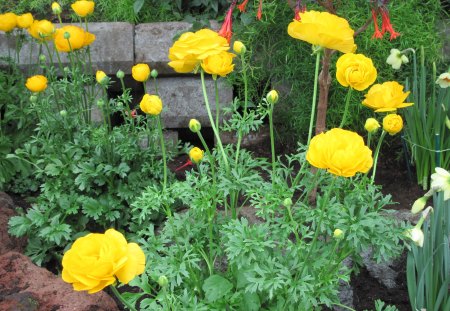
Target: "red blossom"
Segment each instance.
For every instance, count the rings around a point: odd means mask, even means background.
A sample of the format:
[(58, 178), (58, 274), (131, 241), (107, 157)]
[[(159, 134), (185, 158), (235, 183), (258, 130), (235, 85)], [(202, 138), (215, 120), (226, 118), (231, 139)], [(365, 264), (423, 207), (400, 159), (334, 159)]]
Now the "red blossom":
[(190, 166), (193, 166), (193, 163), (189, 158), (186, 162), (186, 163), (179, 167), (174, 170), (177, 171), (178, 171)]
[(262, 0), (260, 0), (259, 3), (257, 14), (257, 19), (260, 20), (261, 20), (262, 16)]
[(244, 12), (246, 11), (246, 7), (248, 3), (249, 0), (245, 0), (240, 4), (239, 3), (238, 8), (240, 12)]
[(390, 34), (390, 40), (392, 40), (400, 36), (400, 33), (396, 32), (394, 29), (392, 24), (390, 20), (388, 9), (385, 7), (381, 7), (380, 9), (380, 13), (382, 17), (382, 28), (381, 33), (384, 34), (385, 32), (389, 32)]
[(221, 36), (227, 39), (228, 43), (230, 43), (232, 35), (232, 13), (236, 4), (237, 0), (233, 1), (226, 15), (223, 23), (221, 28), (218, 33)]
[(377, 12), (375, 9), (372, 9), (372, 16), (374, 24), (374, 33), (372, 37), (373, 38), (377, 39), (381, 39), (383, 37), (383, 33), (380, 31), (378, 27)]
[(301, 21), (301, 18), (300, 13), (304, 13), (306, 10), (306, 6), (301, 4), (301, 0), (297, 0), (295, 10), (294, 19), (298, 21)]

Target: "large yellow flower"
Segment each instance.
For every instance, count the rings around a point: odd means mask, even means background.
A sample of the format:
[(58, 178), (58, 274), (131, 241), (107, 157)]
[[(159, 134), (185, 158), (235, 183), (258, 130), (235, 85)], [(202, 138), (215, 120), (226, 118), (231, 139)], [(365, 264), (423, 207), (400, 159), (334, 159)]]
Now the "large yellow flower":
[(34, 19), (31, 13), (26, 13), (19, 16), (17, 16), (17, 27), (27, 29), (25, 28), (29, 28), (32, 24), (34, 20)]
[(377, 77), (377, 71), (373, 64), (372, 60), (362, 54), (347, 53), (342, 55), (338, 60), (336, 64), (336, 77), (338, 81), (342, 86), (346, 87), (350, 86), (350, 87), (359, 91), (364, 90), (374, 83)]
[(144, 113), (156, 116), (160, 114), (162, 110), (162, 102), (159, 96), (155, 95), (153, 95), (145, 94), (142, 99), (140, 103), (140, 108)]
[(6, 32), (10, 32), (11, 31), (16, 27), (17, 23), (17, 16), (13, 13), (7, 13), (3, 14), (0, 14), (0, 31)]
[(28, 32), (29, 32), (31, 36), (40, 41), (49, 40), (53, 39), (54, 31), (55, 33), (55, 28), (53, 24), (50, 21), (46, 20), (34, 20), (30, 27), (28, 28)]
[(218, 33), (208, 29), (202, 29), (194, 33), (188, 32), (181, 35), (181, 36), (173, 45), (169, 50), (169, 58), (171, 61), (167, 64), (177, 72), (182, 73), (188, 73), (193, 71), (203, 60), (209, 56), (218, 54), (229, 49), (230, 48), (228, 42), (225, 38), (218, 35)]
[(403, 92), (403, 86), (395, 81), (391, 81), (380, 84), (376, 84), (371, 87), (363, 100), (362, 104), (370, 108), (375, 110), (375, 112), (381, 112), (394, 111), (399, 108), (404, 108), (413, 105), (413, 103), (404, 103), (410, 92)]
[[(77, 26), (69, 25), (56, 30), (54, 41), (56, 47), (58, 51), (63, 52), (70, 52), (87, 46), (91, 44), (96, 38), (94, 34), (87, 32), (82, 28)], [(68, 33), (69, 38), (66, 40), (66, 33)]]
[(291, 37), (305, 41), (313, 45), (320, 46), (324, 48), (332, 49), (340, 51), (344, 53), (352, 53), (356, 50), (356, 46), (354, 42), (354, 31), (350, 27), (348, 21), (342, 18), (327, 12), (319, 12), (311, 10), (300, 14), (300, 20), (295, 20), (288, 25), (288, 33)]
[(46, 77), (42, 75), (36, 75), (27, 79), (25, 86), (31, 91), (34, 92), (40, 92), (44, 91), (47, 87), (47, 83), (48, 81)]
[(83, 0), (81, 1), (77, 1), (72, 4), (71, 7), (74, 11), (79, 17), (85, 17), (88, 15), (92, 14), (94, 11), (95, 5), (94, 1), (87, 1)]
[(218, 54), (212, 55), (205, 58), (201, 64), (202, 67), (205, 72), (214, 75), (218, 75), (224, 77), (228, 74), (234, 70), (233, 58), (237, 55), (224, 51)]
[(69, 250), (64, 255), (62, 262), (63, 269), (62, 274), (62, 279), (68, 283), (72, 283), (74, 290), (81, 291), (86, 290), (90, 293), (95, 293), (112, 284), (116, 281), (116, 276), (123, 283), (127, 284), (136, 276), (143, 273), (145, 268), (145, 255), (139, 246), (135, 243), (128, 243), (121, 233), (113, 229), (109, 229), (104, 234), (92, 233), (77, 239)]
[(369, 171), (373, 164), (372, 152), (364, 143), (363, 138), (356, 133), (338, 128), (335, 128), (327, 132), (319, 134), (312, 138), (306, 157), (307, 161), (312, 165), (318, 168), (326, 169), (332, 174), (345, 177), (352, 177), (358, 172), (365, 173)]

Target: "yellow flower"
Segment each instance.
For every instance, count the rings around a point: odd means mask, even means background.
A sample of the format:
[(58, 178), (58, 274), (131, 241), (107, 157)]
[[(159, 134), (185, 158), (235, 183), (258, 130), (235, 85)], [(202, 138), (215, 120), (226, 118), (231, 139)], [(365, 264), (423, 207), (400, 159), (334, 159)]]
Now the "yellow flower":
[(48, 40), (52, 40), (55, 31), (55, 27), (54, 26), (50, 21), (46, 20), (34, 20), (30, 27), (29, 26), (28, 31), (32, 37), (40, 41)]
[(11, 31), (16, 27), (17, 23), (17, 16), (13, 13), (7, 13), (3, 14), (0, 14), (0, 31), (6, 32), (10, 32)]
[(58, 15), (62, 13), (62, 9), (60, 5), (58, 4), (60, 3), (54, 2), (53, 2), (51, 6), (52, 12), (56, 15)]
[(169, 50), (169, 54), (168, 56), (171, 61), (167, 64), (177, 72), (182, 73), (187, 73), (191, 72), (206, 58), (211, 55), (219, 54), (223, 51), (229, 50), (228, 40), (221, 36), (219, 36), (217, 32), (207, 29), (202, 29), (194, 33), (190, 32), (182, 34)]
[(370, 108), (375, 110), (375, 112), (381, 112), (394, 111), (399, 108), (407, 107), (413, 105), (413, 103), (404, 103), (410, 92), (403, 92), (403, 86), (395, 81), (390, 81), (382, 84), (376, 84), (371, 87), (363, 100), (362, 104)]
[(195, 163), (199, 163), (202, 159), (204, 155), (204, 151), (197, 147), (193, 147), (189, 152), (189, 156), (191, 161)]
[(403, 121), (400, 115), (396, 114), (389, 114), (383, 118), (383, 129), (391, 135), (394, 135), (401, 131), (403, 127)]
[(132, 67), (132, 76), (135, 80), (139, 82), (143, 82), (147, 81), (150, 75), (150, 68), (147, 64), (139, 63), (141, 64), (137, 64)]
[(374, 83), (377, 77), (377, 71), (373, 64), (371, 59), (361, 54), (348, 53), (341, 56), (338, 60), (336, 64), (336, 77), (338, 81), (342, 86), (347, 87), (349, 86), (354, 89), (360, 91), (364, 90)]
[(194, 133), (198, 133), (201, 129), (201, 123), (196, 119), (191, 119), (189, 122), (189, 129)]
[(246, 48), (244, 44), (240, 41), (235, 41), (233, 45), (233, 51), (238, 54), (240, 55), (245, 53), (246, 52)]
[(94, 1), (87, 1), (81, 0), (83, 1), (77, 1), (72, 4), (71, 7), (74, 11), (79, 17), (85, 17), (88, 15), (92, 14), (94, 11), (95, 4)]
[(375, 132), (379, 127), (380, 129), (380, 125), (379, 123), (376, 119), (372, 118), (368, 118), (365, 123), (365, 126), (364, 126), (367, 131), (371, 133)]
[(338, 128), (335, 128), (327, 132), (316, 135), (311, 141), (306, 156), (307, 161), (312, 165), (318, 168), (326, 169), (332, 174), (345, 177), (352, 177), (358, 172), (367, 173), (373, 165), (372, 152), (364, 143), (363, 138), (356, 133)]
[(26, 13), (19, 16), (17, 16), (17, 27), (22, 28), (29, 28), (32, 24), (34, 20), (34, 19), (31, 13)]
[(344, 53), (352, 53), (356, 50), (356, 46), (354, 42), (354, 32), (350, 27), (348, 21), (342, 18), (327, 12), (319, 12), (311, 10), (300, 14), (300, 20), (295, 20), (288, 25), (288, 33), (291, 37), (305, 41), (313, 45), (320, 46), (324, 48), (332, 49), (340, 51)]
[(97, 83), (102, 84), (104, 84), (107, 80), (108, 77), (107, 76), (105, 73), (105, 72), (98, 70), (96, 73), (96, 79)]
[(274, 104), (278, 102), (279, 98), (278, 92), (276, 90), (272, 90), (270, 91), (269, 91), (266, 97), (266, 98), (269, 103), (270, 104)]
[[(69, 25), (56, 30), (54, 41), (57, 50), (61, 52), (70, 52), (87, 46), (91, 44), (96, 38), (94, 34), (87, 32), (82, 28), (77, 26)], [(66, 34), (66, 33), (70, 34), (68, 40)]]
[(144, 113), (156, 116), (160, 114), (162, 110), (162, 102), (159, 96), (155, 95), (153, 95), (145, 94), (142, 99), (140, 103), (140, 108)]
[(36, 75), (27, 79), (25, 86), (31, 91), (34, 92), (40, 92), (44, 91), (47, 87), (47, 79), (45, 76), (41, 75)]
[(125, 284), (129, 282), (136, 276), (143, 273), (145, 268), (145, 255), (139, 246), (135, 243), (128, 243), (121, 233), (113, 229), (109, 229), (104, 234), (92, 233), (77, 239), (72, 246), (64, 255), (62, 262), (63, 269), (62, 274), (62, 280), (73, 285), (74, 290), (79, 291), (87, 290), (91, 294), (99, 291), (115, 282), (117, 277), (119, 281)]
[(233, 58), (237, 55), (224, 51), (219, 54), (211, 55), (205, 58), (201, 64), (201, 66), (205, 72), (214, 75), (218, 75), (224, 77), (228, 74), (234, 70)]

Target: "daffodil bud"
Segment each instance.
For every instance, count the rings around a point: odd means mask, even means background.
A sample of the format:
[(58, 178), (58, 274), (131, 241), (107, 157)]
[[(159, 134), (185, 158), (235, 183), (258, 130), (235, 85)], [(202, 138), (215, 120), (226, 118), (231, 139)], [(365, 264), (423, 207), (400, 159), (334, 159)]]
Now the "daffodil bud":
[(191, 119), (189, 122), (189, 129), (194, 133), (198, 133), (201, 129), (201, 123), (196, 119)]
[(277, 91), (276, 90), (272, 90), (267, 94), (266, 98), (269, 103), (270, 104), (274, 104), (278, 102), (279, 96)]
[(168, 280), (166, 276), (162, 275), (158, 278), (158, 281), (157, 281), (159, 285), (159, 286), (164, 287), (168, 285)]
[(156, 69), (152, 69), (150, 74), (152, 78), (157, 78), (158, 76), (158, 71)]
[(424, 209), (425, 206), (429, 197), (428, 196), (424, 196), (416, 200), (413, 204), (411, 211), (414, 214), (416, 214)]
[(334, 238), (337, 239), (343, 239), (344, 237), (344, 232), (340, 229), (335, 229), (333, 235)]
[(369, 133), (373, 133), (377, 131), (381, 126), (378, 121), (374, 118), (368, 118), (365, 123), (364, 127)]
[(116, 74), (116, 77), (120, 79), (123, 79), (125, 75), (125, 74), (122, 70), (118, 70)]
[(283, 200), (283, 206), (287, 207), (287, 208), (291, 207), (293, 203), (291, 198), (287, 198)]
[(60, 3), (54, 2), (53, 2), (51, 6), (52, 12), (56, 15), (58, 15), (62, 13), (62, 9), (60, 5), (58, 4)]
[(407, 235), (417, 246), (422, 247), (423, 247), (424, 240), (424, 236), (423, 231), (419, 228), (416, 227), (407, 231)]
[(60, 116), (64, 117), (67, 116), (67, 111), (65, 110), (61, 110), (60, 112)]
[(233, 45), (233, 51), (240, 55), (241, 55), (245, 54), (246, 50), (246, 48), (244, 44), (240, 41), (235, 41)]

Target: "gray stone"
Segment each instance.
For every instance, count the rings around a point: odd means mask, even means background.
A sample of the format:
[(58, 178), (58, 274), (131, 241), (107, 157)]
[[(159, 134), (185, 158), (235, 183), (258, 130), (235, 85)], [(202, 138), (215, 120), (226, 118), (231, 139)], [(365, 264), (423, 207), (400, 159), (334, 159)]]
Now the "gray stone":
[[(163, 102), (163, 110), (162, 114), (163, 124), (165, 128), (187, 128), (190, 119), (194, 118), (199, 120), (203, 127), (210, 127), (210, 123), (205, 106), (205, 102), (202, 91), (200, 77), (184, 77), (162, 78), (157, 79), (159, 94)], [(229, 105), (232, 100), (232, 88), (226, 85), (226, 81), (218, 79), (219, 97), (219, 107), (223, 107)], [(215, 100), (214, 81), (211, 79), (206, 79), (206, 85), (209, 103), (213, 116), (215, 116)], [(147, 90), (154, 90), (153, 81), (147, 81), (146, 86)], [(221, 121), (224, 116), (221, 113)]]
[[(339, 295), (338, 293), (339, 299), (341, 304), (351, 308), (354, 308), (353, 295), (353, 289), (351, 285), (341, 280), (340, 282), (339, 280)], [(351, 258), (347, 257), (343, 262), (344, 265), (350, 269), (352, 267), (353, 263)], [(337, 306), (333, 306), (333, 310), (340, 311), (344, 311), (349, 309)]]
[[(178, 131), (166, 130), (163, 133), (163, 134), (165, 145), (166, 150), (170, 150), (175, 151), (176, 148), (178, 144)], [(144, 149), (148, 147), (148, 141), (149, 141), (145, 134), (143, 132), (142, 139), (140, 136), (140, 139), (139, 144), (142, 149)], [(157, 137), (150, 137), (152, 144), (157, 144), (159, 147), (160, 143), (159, 136)]]
[(390, 267), (394, 266), (394, 262), (390, 261), (379, 263), (374, 262), (371, 258), (372, 258), (372, 252), (373, 251), (369, 250), (361, 254), (363, 262), (371, 276), (378, 280), (378, 282), (384, 286), (389, 289), (397, 288), (398, 284), (395, 282), (399, 272)]

